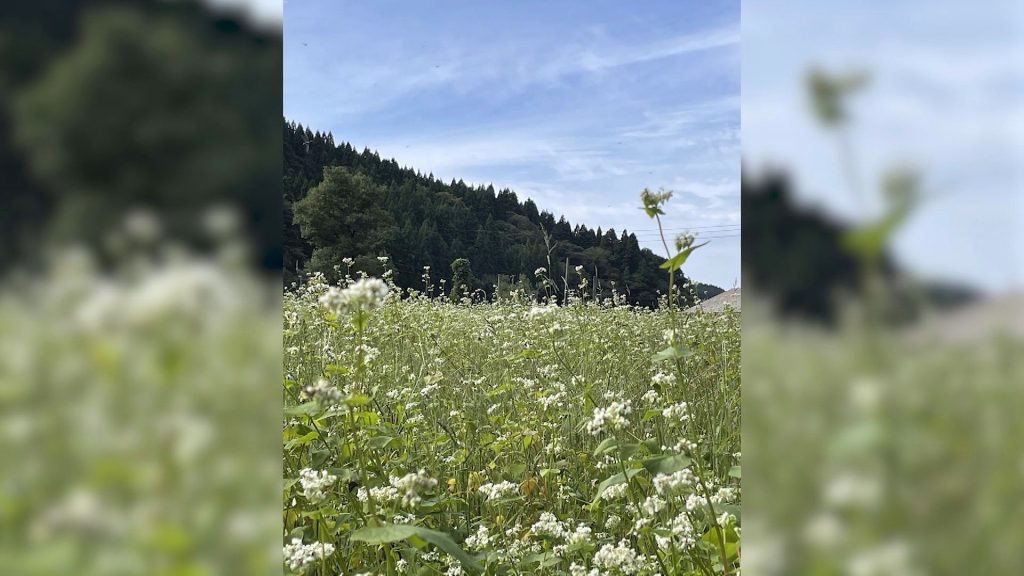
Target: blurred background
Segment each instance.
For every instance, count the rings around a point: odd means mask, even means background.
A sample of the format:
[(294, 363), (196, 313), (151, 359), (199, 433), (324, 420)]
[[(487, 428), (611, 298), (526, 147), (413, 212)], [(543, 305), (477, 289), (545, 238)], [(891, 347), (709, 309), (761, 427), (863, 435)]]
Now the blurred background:
[[(174, 574), (259, 573), (280, 571), (280, 353), (281, 3), (273, 1), (38, 0), (5, 3), (0, 12), (0, 444), (0, 574)], [(1024, 276), (1021, 152), (1024, 141), (1024, 7), (1018, 2), (830, 2), (763, 0), (743, 5), (744, 447), (744, 567), (750, 574), (1024, 574), (1024, 434), (1018, 411), (1024, 406), (1021, 286)]]
[(163, 574), (278, 573), (280, 569), (280, 361), (281, 2), (104, 0), (34, 0), (3, 3), (0, 14), (0, 398), (0, 574)]
[(1024, 521), (1024, 435), (1017, 412), (1024, 403), (1024, 298), (1024, 209), (1021, 166), (1024, 132), (1024, 6), (1018, 2), (813, 2), (802, 0), (744, 2), (742, 18), (743, 86), (744, 451), (744, 571), (753, 574), (1007, 574), (1024, 572)]

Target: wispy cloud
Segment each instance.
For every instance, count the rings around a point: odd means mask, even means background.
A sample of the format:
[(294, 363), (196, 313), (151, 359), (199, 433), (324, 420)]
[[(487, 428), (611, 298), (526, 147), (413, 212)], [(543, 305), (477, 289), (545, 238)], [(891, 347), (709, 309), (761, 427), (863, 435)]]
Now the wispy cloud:
[[(539, 2), (530, 9), (519, 4), (487, 3), (470, 8), (459, 2), (406, 6), (418, 13), (415, 27), (391, 18), (375, 5), (311, 1), (291, 4), (286, 19), (286, 115), (386, 156), (438, 178), (513, 189), (521, 198), (532, 197), (540, 208), (592, 227), (642, 229), (653, 226), (636, 205), (641, 188), (665, 186), (680, 191), (669, 217), (673, 226), (739, 224), (739, 2), (653, 1), (641, 13), (615, 2), (589, 4), (587, 9)], [(691, 273), (705, 281), (731, 284), (739, 273), (738, 241), (717, 249), (717, 258), (696, 258)], [(643, 246), (656, 247), (660, 242), (654, 235), (639, 237)], [(331, 18), (361, 22), (361, 27), (332, 25)]]

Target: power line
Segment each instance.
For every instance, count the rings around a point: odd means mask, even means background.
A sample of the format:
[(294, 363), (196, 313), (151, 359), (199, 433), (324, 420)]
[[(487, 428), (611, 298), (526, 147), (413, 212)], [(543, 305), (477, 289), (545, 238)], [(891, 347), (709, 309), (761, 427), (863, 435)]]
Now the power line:
[[(709, 225), (697, 226), (690, 226), (668, 227), (663, 228), (664, 231), (680, 231), (702, 229), (719, 228), (738, 227), (742, 224), (734, 223), (728, 224)], [(636, 228), (638, 229), (632, 229), (632, 232), (658, 232), (660, 228), (654, 228), (642, 229)]]

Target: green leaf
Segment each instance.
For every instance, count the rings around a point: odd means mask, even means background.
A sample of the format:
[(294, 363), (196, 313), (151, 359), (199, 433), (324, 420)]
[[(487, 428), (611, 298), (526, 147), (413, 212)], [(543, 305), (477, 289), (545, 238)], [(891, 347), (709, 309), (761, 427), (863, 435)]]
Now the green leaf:
[(603, 493), (605, 489), (611, 486), (627, 482), (628, 479), (643, 471), (642, 467), (641, 468), (629, 469), (624, 473), (618, 473), (608, 478), (599, 484), (594, 499), (596, 500)]
[(674, 359), (684, 358), (688, 355), (688, 351), (683, 347), (670, 346), (656, 353), (652, 359), (656, 362), (664, 361)]
[(304, 435), (289, 441), (285, 444), (285, 449), (291, 449), (300, 446), (307, 445), (320, 436), (317, 431), (311, 431)]
[(370, 403), (371, 399), (370, 397), (365, 395), (359, 394), (352, 394), (344, 400), (344, 403), (349, 406), (360, 406), (365, 405)]
[(654, 458), (643, 461), (643, 466), (654, 476), (658, 474), (671, 474), (682, 469), (687, 467), (691, 462), (690, 458), (681, 454), (672, 455)]
[(392, 442), (397, 440), (396, 438), (389, 436), (377, 436), (369, 439), (366, 443), (368, 447), (375, 449), (380, 449), (387, 448)]
[(613, 437), (609, 437), (602, 441), (594, 451), (592, 456), (597, 457), (608, 452), (612, 450), (616, 447), (616, 439)]
[(625, 444), (619, 447), (619, 454), (622, 459), (627, 459), (637, 452), (641, 446), (641, 444), (635, 443)]
[(557, 475), (561, 473), (561, 470), (556, 468), (545, 468), (541, 469), (539, 473), (541, 478), (545, 478), (550, 475)]
[(333, 364), (328, 364), (325, 368), (324, 372), (330, 375), (338, 375), (336, 374), (346, 375), (350, 373), (350, 369), (345, 366)]
[(450, 536), (446, 533), (412, 525), (384, 525), (360, 528), (351, 534), (350, 540), (364, 542), (370, 544), (380, 544), (406, 540), (417, 537), (436, 546), (445, 552), (459, 560), (463, 567), (472, 572), (479, 572), (481, 569), (477, 562), (468, 554), (461, 549)]
[(708, 240), (704, 243), (690, 246), (681, 251), (671, 258), (667, 260), (660, 265), (660, 268), (672, 271), (679, 269), (685, 262), (694, 250), (708, 244)]
[(285, 416), (312, 416), (320, 411), (320, 406), (318, 402), (314, 401), (310, 401), (299, 405), (287, 408), (283, 411)]
[(719, 534), (723, 534), (723, 539), (725, 547), (724, 550), (727, 559), (731, 561), (735, 559), (739, 550), (738, 539), (733, 530), (729, 529), (725, 530), (724, 535), (718, 527), (712, 527), (700, 538), (705, 542), (713, 546), (715, 550), (719, 550)]
[(741, 479), (741, 465), (736, 465), (731, 467), (728, 473), (728, 476), (739, 479)]

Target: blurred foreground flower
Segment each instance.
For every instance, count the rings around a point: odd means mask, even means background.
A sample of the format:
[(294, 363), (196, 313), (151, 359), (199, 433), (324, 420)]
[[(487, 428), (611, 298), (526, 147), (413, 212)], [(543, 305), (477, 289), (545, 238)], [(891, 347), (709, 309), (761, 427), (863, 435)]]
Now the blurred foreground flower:
[(280, 465), (278, 439), (279, 399), (270, 383), (280, 374), (281, 352), (275, 284), (256, 279), (243, 269), (212, 260), (184, 256), (122, 263), (113, 273), (102, 273), (85, 252), (65, 251), (46, 273), (0, 287), (0, 457), (5, 463), (0, 496), (0, 574), (169, 574), (272, 573), (278, 569)]

